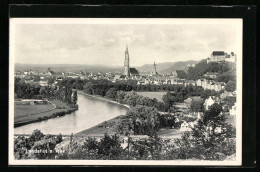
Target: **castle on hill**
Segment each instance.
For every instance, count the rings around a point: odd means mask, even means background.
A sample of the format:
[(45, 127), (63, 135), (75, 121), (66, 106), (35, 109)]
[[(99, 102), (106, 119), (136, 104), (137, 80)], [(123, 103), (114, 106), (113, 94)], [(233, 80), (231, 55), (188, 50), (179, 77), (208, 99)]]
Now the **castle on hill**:
[(236, 62), (237, 55), (232, 52), (229, 54), (228, 54), (223, 51), (213, 51), (211, 55), (209, 55), (211, 56), (207, 58), (207, 63), (214, 62)]

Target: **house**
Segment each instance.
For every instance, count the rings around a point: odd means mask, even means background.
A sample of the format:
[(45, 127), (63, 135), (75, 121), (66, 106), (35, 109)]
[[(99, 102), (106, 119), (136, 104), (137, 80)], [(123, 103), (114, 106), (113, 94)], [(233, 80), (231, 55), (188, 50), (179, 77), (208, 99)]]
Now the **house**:
[(237, 103), (235, 103), (230, 110), (230, 114), (231, 116), (235, 116), (236, 114), (236, 109)]
[(51, 75), (55, 74), (53, 70), (52, 72), (50, 68), (48, 68), (48, 70), (47, 74), (50, 75)]
[(47, 86), (48, 84), (48, 80), (42, 79), (44, 80), (40, 80), (39, 83), (41, 86)]
[(235, 54), (233, 53), (235, 52), (231, 52), (231, 54), (226, 56), (225, 61), (230, 62), (236, 62), (237, 55)]
[(126, 77), (126, 75), (116, 74), (114, 78), (114, 80), (124, 80)]
[(135, 68), (130, 68), (130, 76), (138, 76), (139, 74), (138, 70)]
[(203, 75), (207, 78), (215, 79), (216, 78), (218, 73), (211, 72), (207, 72), (207, 73)]
[(215, 102), (215, 97), (214, 96), (210, 96), (209, 98), (205, 100), (204, 104), (205, 110), (209, 110), (209, 107), (215, 103), (216, 101)]
[(196, 85), (196, 81), (192, 80), (185, 80), (184, 85), (187, 86), (191, 84), (191, 85), (195, 86)]
[(30, 75), (28, 75), (24, 77), (25, 83), (32, 83), (34, 80), (34, 78)]
[(201, 79), (198, 79), (196, 82), (197, 87), (198, 86), (202, 86), (202, 82), (205, 80)]
[(191, 127), (192, 129), (192, 126), (190, 125), (191, 124), (185, 121), (181, 124), (180, 131), (192, 131)]

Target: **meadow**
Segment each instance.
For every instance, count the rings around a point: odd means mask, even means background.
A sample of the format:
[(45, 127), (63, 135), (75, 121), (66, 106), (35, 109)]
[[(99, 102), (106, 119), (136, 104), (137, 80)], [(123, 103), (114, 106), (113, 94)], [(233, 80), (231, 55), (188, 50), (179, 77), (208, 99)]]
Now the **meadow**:
[(14, 119), (23, 117), (37, 114), (52, 110), (55, 106), (51, 104), (37, 105), (21, 105), (15, 104), (14, 107)]
[[(39, 105), (22, 105), (14, 104), (14, 122), (15, 126), (17, 125), (21, 125), (29, 123), (36, 121), (40, 121), (42, 120), (51, 118), (58, 114), (68, 113), (71, 109), (67, 104), (59, 100), (53, 99), (51, 100), (50, 100), (53, 104)], [(54, 104), (55, 104), (55, 106), (53, 105)]]

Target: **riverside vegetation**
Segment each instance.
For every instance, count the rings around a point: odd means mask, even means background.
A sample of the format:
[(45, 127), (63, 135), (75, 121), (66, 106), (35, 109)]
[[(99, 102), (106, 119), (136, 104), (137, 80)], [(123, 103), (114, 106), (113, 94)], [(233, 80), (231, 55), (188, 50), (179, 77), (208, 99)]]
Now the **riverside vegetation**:
[[(14, 140), (14, 150), (15, 158), (20, 159), (89, 159), (93, 160), (98, 159), (117, 159), (121, 160), (125, 159), (136, 160), (164, 160), (187, 159), (212, 160), (223, 160), (236, 152), (235, 130), (231, 125), (226, 123), (225, 117), (220, 114), (222, 110), (218, 104), (213, 104), (210, 109), (206, 111), (202, 119), (198, 121), (198, 124), (190, 131), (183, 133), (181, 138), (172, 140), (159, 138), (155, 131), (149, 138), (132, 139), (128, 132), (124, 134), (127, 139), (127, 145), (122, 144), (122, 140), (118, 134), (112, 135), (105, 134), (100, 140), (93, 137), (76, 137), (72, 135), (70, 136), (69, 140), (63, 139), (62, 135), (55, 136), (47, 135), (43, 135), (39, 130), (35, 130), (29, 137), (19, 136)], [(134, 125), (133, 127), (135, 131), (140, 131), (138, 126)], [(153, 126), (145, 126), (149, 128)], [(83, 138), (83, 142), (79, 141)]]
[[(24, 81), (19, 78), (15, 78), (15, 99), (47, 99), (55, 105), (55, 108), (48, 110), (42, 110), (42, 106), (43, 107), (47, 105), (14, 105), (15, 111), (14, 118), (15, 126), (19, 126), (34, 122), (45, 120), (59, 116), (63, 116), (66, 114), (70, 114), (78, 109), (77, 100), (77, 91), (67, 86), (63, 86), (59, 89), (57, 89), (57, 86), (55, 87), (48, 86), (42, 87), (38, 85), (25, 83)], [(35, 109), (33, 114), (31, 109)]]

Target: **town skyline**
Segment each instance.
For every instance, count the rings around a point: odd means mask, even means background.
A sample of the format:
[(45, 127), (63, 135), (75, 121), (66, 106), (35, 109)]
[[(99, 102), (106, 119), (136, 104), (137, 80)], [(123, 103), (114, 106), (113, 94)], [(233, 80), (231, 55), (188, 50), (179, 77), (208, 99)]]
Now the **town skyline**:
[(128, 45), (130, 61), (130, 66), (141, 66), (146, 64), (161, 63), (194, 60), (198, 61), (209, 57), (211, 52), (215, 51), (236, 52), (240, 58), (237, 42), (239, 32), (236, 31), (237, 25), (230, 23), (225, 23), (217, 22), (214, 24), (211, 23), (202, 25), (200, 24), (163, 24), (159, 25), (145, 24), (115, 24), (111, 25), (103, 24), (17, 24), (15, 30), (15, 63), (38, 64), (76, 64), (118, 66), (124, 65), (124, 53), (126, 45)]

